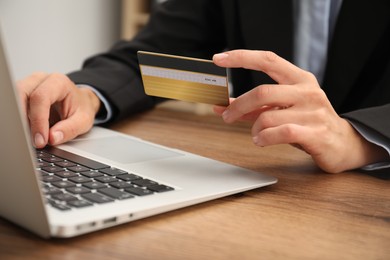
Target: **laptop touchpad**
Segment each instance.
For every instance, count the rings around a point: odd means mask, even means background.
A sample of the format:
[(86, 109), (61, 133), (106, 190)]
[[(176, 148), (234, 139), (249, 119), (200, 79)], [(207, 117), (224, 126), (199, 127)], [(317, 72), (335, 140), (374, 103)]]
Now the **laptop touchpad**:
[(83, 140), (72, 140), (69, 144), (73, 147), (92, 154), (123, 164), (135, 163), (139, 162), (162, 159), (172, 157), (183, 155), (179, 153), (175, 152), (143, 142), (120, 136), (111, 137)]

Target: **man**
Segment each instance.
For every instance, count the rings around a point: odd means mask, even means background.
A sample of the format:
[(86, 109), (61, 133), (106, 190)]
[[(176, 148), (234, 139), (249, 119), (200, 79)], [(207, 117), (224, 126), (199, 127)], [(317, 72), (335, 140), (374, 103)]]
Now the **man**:
[[(333, 0), (299, 1), (272, 0), (268, 1), (251, 1), (223, 0), (219, 1), (197, 0), (184, 1), (169, 0), (156, 10), (147, 26), (130, 42), (121, 41), (110, 52), (96, 56), (86, 61), (82, 70), (68, 75), (38, 73), (19, 82), (18, 86), (30, 123), (35, 147), (65, 142), (89, 130), (95, 120), (114, 121), (152, 107), (163, 99), (146, 96), (142, 87), (136, 55), (137, 50), (153, 51), (202, 58), (212, 58), (217, 65), (232, 68), (233, 95), (239, 98), (232, 98), (229, 108), (215, 107), (215, 111), (228, 123), (238, 120), (253, 120), (252, 136), (255, 144), (261, 146), (283, 143), (289, 143), (306, 151), (322, 169), (328, 172), (338, 172), (366, 166), (378, 167), (378, 163), (389, 162), (390, 134), (390, 121), (387, 116), (390, 111), (390, 44), (390, 4), (386, 0), (369, 3), (365, 1)], [(299, 44), (305, 44), (305, 32), (301, 24), (315, 24), (316, 19), (300, 23), (300, 17), (307, 17), (304, 10), (312, 3), (321, 4), (327, 15), (325, 24), (330, 28), (323, 31), (325, 38), (319, 41), (320, 47), (314, 42), (306, 48)], [(311, 67), (310, 62), (318, 56), (321, 61)], [(290, 62), (295, 62), (310, 72), (301, 69)], [(308, 49), (313, 49), (313, 55), (304, 52)], [(315, 13), (316, 6), (311, 6), (311, 13)], [(230, 51), (214, 55), (224, 50)]]

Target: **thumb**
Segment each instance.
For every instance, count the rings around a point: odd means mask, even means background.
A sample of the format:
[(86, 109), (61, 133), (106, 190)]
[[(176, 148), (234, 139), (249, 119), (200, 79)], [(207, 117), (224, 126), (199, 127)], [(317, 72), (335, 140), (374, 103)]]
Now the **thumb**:
[(87, 132), (92, 128), (93, 124), (93, 118), (88, 120), (86, 116), (81, 113), (76, 113), (70, 117), (58, 122), (50, 128), (49, 133), (49, 143), (52, 145), (57, 145), (63, 143), (73, 139), (78, 136)]

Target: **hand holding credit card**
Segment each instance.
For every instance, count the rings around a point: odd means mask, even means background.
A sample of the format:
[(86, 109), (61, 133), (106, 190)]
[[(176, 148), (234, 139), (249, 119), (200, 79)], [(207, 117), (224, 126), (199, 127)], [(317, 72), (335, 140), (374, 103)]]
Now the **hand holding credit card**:
[(211, 60), (207, 60), (187, 57), (164, 54), (141, 51), (138, 51), (138, 59), (145, 91), (147, 95), (155, 96), (186, 101), (204, 103), (225, 106), (229, 105), (228, 81), (226, 69), (215, 65)]

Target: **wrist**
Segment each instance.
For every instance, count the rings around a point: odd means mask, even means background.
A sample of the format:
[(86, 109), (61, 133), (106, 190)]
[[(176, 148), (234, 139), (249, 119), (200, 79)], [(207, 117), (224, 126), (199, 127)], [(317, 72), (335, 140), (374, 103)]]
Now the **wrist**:
[(80, 88), (80, 91), (84, 92), (87, 96), (90, 102), (89, 102), (93, 111), (95, 116), (96, 116), (102, 107), (102, 105), (100, 100), (98, 97), (91, 89), (87, 88)]
[(350, 130), (350, 138), (351, 138), (347, 144), (351, 144), (349, 148), (346, 149), (346, 153), (345, 162), (349, 162), (344, 166), (347, 166), (346, 169), (354, 169), (363, 167), (370, 164), (386, 161), (390, 158), (388, 152), (384, 148), (369, 141), (365, 138), (347, 121), (344, 121), (347, 123)]

